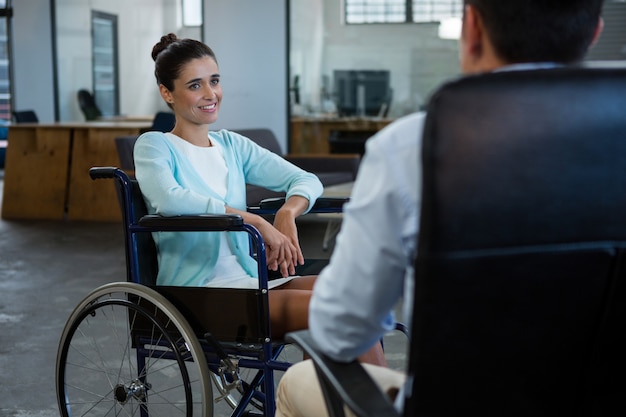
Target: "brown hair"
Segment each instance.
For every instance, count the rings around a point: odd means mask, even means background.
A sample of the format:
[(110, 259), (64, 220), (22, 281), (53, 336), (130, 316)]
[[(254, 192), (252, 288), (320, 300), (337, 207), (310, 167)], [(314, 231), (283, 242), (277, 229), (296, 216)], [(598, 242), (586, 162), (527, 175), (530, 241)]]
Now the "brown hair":
[(168, 35), (162, 36), (159, 42), (155, 44), (152, 50), (152, 57), (155, 62), (155, 75), (157, 84), (163, 84), (168, 90), (173, 91), (174, 87), (174, 80), (178, 78), (183, 65), (192, 60), (208, 56), (217, 62), (216, 56), (210, 47), (199, 41), (191, 39), (179, 39), (174, 33), (169, 33)]

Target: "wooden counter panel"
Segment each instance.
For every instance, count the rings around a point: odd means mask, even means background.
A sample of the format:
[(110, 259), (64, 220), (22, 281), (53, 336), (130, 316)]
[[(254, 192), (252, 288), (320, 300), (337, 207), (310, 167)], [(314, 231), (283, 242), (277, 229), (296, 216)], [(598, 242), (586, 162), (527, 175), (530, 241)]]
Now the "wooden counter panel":
[(87, 171), (93, 166), (120, 166), (115, 144), (115, 137), (139, 134), (149, 128), (150, 124), (137, 122), (68, 122), (45, 124), (15, 124), (9, 126), (2, 207), (2, 217), (6, 219), (43, 219), (99, 221), (121, 221), (121, 215), (113, 181), (92, 181)]
[(289, 152), (293, 154), (323, 153), (329, 153), (330, 149), (328, 140), (332, 131), (365, 132), (375, 132), (381, 129), (393, 121), (393, 119), (363, 118), (315, 118), (295, 117), (290, 120), (291, 126), (291, 135)]
[(95, 181), (90, 178), (88, 173), (90, 168), (94, 166), (119, 166), (120, 164), (114, 140), (114, 137), (139, 134), (139, 130), (135, 128), (109, 128), (105, 129), (93, 128), (74, 129), (74, 137), (73, 141), (67, 215), (68, 220), (107, 221), (121, 221), (121, 213), (113, 180), (99, 180)]
[(71, 128), (54, 128), (39, 127), (30, 129), (10, 129), (6, 156), (2, 212), (2, 219), (49, 219), (60, 220), (64, 219), (67, 188), (68, 166), (67, 162), (69, 158), (71, 132)]

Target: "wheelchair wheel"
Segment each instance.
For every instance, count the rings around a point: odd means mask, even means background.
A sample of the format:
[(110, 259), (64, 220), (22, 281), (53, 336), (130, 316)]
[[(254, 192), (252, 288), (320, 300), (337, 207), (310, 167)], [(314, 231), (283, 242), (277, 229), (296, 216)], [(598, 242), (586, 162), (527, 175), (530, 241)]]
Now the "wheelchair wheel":
[(62, 416), (103, 416), (108, 415), (143, 416), (188, 416), (211, 417), (213, 413), (212, 392), (207, 363), (199, 342), (187, 321), (169, 301), (152, 289), (141, 285), (123, 282), (105, 285), (93, 291), (75, 308), (63, 331), (57, 356), (56, 371), (57, 398)]
[[(259, 370), (250, 368), (240, 368), (238, 374), (242, 384), (233, 389), (228, 389), (226, 385), (232, 382), (232, 379), (227, 377), (225, 381), (219, 374), (214, 366), (208, 366), (211, 370), (210, 375), (214, 385), (217, 403), (223, 399), (233, 410), (237, 407), (246, 389), (257, 375)], [(295, 345), (291, 344), (284, 344), (286, 345), (277, 346), (274, 361), (289, 363), (291, 364), (303, 360), (303, 354), (301, 349)], [(260, 399), (253, 397), (250, 401), (248, 409), (252, 410), (256, 410), (264, 411), (264, 403)], [(277, 387), (284, 371), (275, 370), (273, 374), (274, 380), (274, 386)]]

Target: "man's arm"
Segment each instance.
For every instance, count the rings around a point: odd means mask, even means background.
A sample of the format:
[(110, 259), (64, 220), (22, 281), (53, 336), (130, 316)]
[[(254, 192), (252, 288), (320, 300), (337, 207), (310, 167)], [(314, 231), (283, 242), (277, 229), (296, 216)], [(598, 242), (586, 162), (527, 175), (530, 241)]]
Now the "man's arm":
[(325, 353), (338, 360), (352, 360), (366, 351), (379, 340), (382, 335), (393, 328), (394, 320), (391, 310), (402, 296), (406, 271), (412, 264), (418, 225), (418, 199), (420, 183), (419, 157), (423, 115), (411, 115), (392, 124), (367, 142), (367, 149), (350, 200), (344, 207), (344, 219), (330, 263), (318, 277), (310, 307), (309, 325), (313, 336)]

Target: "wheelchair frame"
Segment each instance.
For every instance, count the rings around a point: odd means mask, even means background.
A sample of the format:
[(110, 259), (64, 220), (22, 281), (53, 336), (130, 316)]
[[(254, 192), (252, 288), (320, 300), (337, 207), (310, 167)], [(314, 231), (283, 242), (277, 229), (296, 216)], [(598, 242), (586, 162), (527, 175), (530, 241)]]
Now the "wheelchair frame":
[[(88, 396), (82, 387), (67, 380), (75, 374), (81, 375), (75, 368), (92, 372), (94, 378), (103, 376), (104, 393), (91, 400), (99, 406), (104, 402), (117, 411), (122, 409), (145, 416), (153, 415), (151, 399), (156, 391), (167, 404), (167, 415), (183, 410), (186, 416), (198, 415), (209, 417), (213, 415), (211, 378), (233, 410), (231, 416), (255, 415), (249, 409), (251, 405), (268, 417), (275, 414), (274, 371), (284, 371), (292, 364), (279, 359), (286, 342), (272, 341), (269, 323), (268, 282), (264, 241), (257, 229), (243, 222), (242, 216), (230, 214), (164, 217), (139, 213), (135, 205), (145, 203), (136, 200), (137, 184), (123, 171), (114, 167), (95, 167), (89, 170), (92, 179), (116, 179), (122, 205), (125, 234), (127, 282), (107, 284), (92, 291), (73, 311), (63, 331), (57, 356), (57, 396), (62, 417), (73, 415), (73, 409), (81, 407), (71, 396)], [(258, 262), (259, 288), (254, 290), (214, 288), (157, 286), (142, 280), (142, 268), (156, 273), (156, 265), (145, 265), (139, 254), (141, 244), (151, 243), (151, 231), (227, 231), (248, 233)], [(101, 320), (115, 321), (115, 326), (122, 325), (131, 342), (118, 348), (122, 358), (119, 375), (127, 371), (125, 364), (134, 362), (127, 351), (135, 349), (137, 365), (128, 367), (127, 381), (114, 381), (113, 370), (101, 371), (99, 360), (104, 368), (105, 359), (91, 359), (92, 348), (75, 356), (73, 342), (90, 336), (94, 346), (99, 335), (92, 327), (97, 328)], [(185, 404), (160, 393), (150, 378), (170, 384), (169, 380), (154, 372), (151, 362), (172, 361), (177, 363), (163, 368), (171, 370), (177, 367), (181, 374), (180, 385), (167, 390), (182, 393)], [(339, 212), (346, 199), (320, 199), (314, 212)], [(234, 324), (220, 319), (218, 314), (225, 303), (232, 307), (233, 303), (245, 307), (233, 310), (237, 316)], [(250, 210), (260, 214), (273, 214), (278, 207), (275, 200)], [(253, 369), (257, 373), (250, 379), (240, 380), (239, 369)], [(109, 319), (121, 309), (125, 309), (128, 317)], [(142, 334), (140, 322), (147, 326), (151, 334)], [(110, 322), (104, 328), (115, 327)], [(115, 336), (122, 331), (114, 329)], [(231, 394), (234, 390), (240, 398)]]

